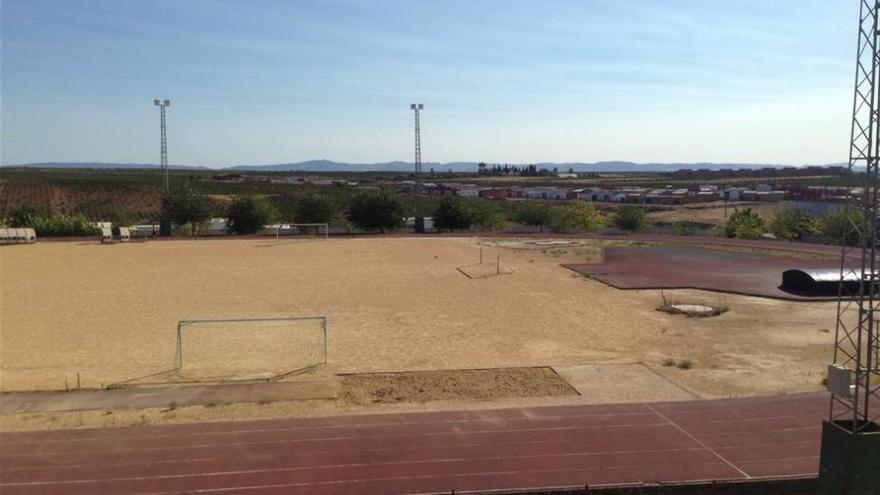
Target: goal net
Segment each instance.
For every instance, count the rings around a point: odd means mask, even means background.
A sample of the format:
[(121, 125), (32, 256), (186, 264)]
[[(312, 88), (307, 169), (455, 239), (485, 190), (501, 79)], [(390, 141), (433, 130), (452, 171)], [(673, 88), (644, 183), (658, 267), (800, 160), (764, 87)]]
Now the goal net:
[(291, 223), (287, 224), (279, 224), (275, 226), (276, 240), (283, 236), (311, 235), (326, 239), (329, 239), (329, 225), (326, 223)]
[(272, 380), (306, 370), (326, 362), (327, 358), (327, 317), (289, 317), (284, 318), (202, 320), (180, 321), (178, 325), (177, 346), (174, 368), (181, 379), (196, 381)]

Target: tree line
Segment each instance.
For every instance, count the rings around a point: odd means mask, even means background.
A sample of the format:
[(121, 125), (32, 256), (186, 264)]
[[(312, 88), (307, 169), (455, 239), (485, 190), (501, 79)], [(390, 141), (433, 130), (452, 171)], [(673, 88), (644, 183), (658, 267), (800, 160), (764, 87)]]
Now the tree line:
[[(167, 206), (176, 234), (196, 235), (211, 218), (224, 217), (230, 233), (251, 234), (259, 232), (267, 225), (278, 222), (305, 223), (346, 223), (357, 230), (382, 232), (402, 228), (407, 216), (432, 216), (437, 231), (450, 231), (476, 229), (485, 231), (502, 230), (510, 223), (536, 227), (541, 231), (564, 232), (596, 232), (608, 226), (634, 232), (647, 226), (645, 209), (634, 206), (621, 207), (614, 215), (607, 216), (587, 202), (564, 206), (550, 205), (536, 201), (500, 202), (475, 198), (446, 197), (416, 202), (384, 189), (361, 189), (345, 197), (308, 192), (300, 194), (263, 195), (249, 194), (233, 195), (229, 204), (219, 204), (192, 181), (175, 183), (170, 192)], [(92, 221), (83, 215), (39, 214), (33, 207), (24, 206), (14, 210), (4, 223), (12, 227), (33, 227), (41, 237), (68, 236), (89, 236), (99, 234)]]
[(765, 234), (772, 234), (775, 238), (792, 241), (806, 241), (839, 244), (843, 242), (851, 246), (860, 245), (864, 236), (860, 233), (864, 231), (869, 239), (873, 236), (875, 227), (866, 224), (864, 216), (861, 211), (841, 208), (824, 215), (813, 215), (792, 206), (781, 206), (770, 220), (766, 221), (750, 208), (736, 209), (726, 222), (723, 232), (727, 238), (756, 239)]
[[(244, 194), (234, 195), (228, 204), (219, 204), (192, 181), (177, 182), (170, 192), (168, 202), (169, 212), (177, 233), (195, 235), (209, 219), (219, 217), (225, 218), (230, 233), (252, 234), (275, 222), (316, 223), (345, 223), (358, 230), (383, 232), (403, 227), (406, 216), (432, 216), (437, 231), (477, 230), (486, 231), (502, 231), (511, 223), (533, 227), (542, 232), (598, 232), (610, 228), (626, 232), (638, 232), (648, 227), (647, 210), (639, 205), (623, 205), (610, 214), (602, 213), (587, 201), (558, 206), (536, 201), (499, 202), (488, 200), (453, 197), (412, 199), (383, 189), (359, 189), (348, 195), (328, 195), (310, 191), (304, 193), (271, 195)], [(861, 238), (860, 231), (869, 231), (861, 212), (841, 209), (822, 216), (814, 216), (789, 206), (782, 206), (767, 222), (750, 208), (736, 209), (720, 229), (720, 234), (730, 238), (755, 239), (769, 233), (779, 239), (833, 243), (838, 244), (844, 239), (848, 245), (858, 245)], [(34, 228), (38, 236), (92, 236), (100, 233), (92, 220), (83, 215), (41, 214), (33, 207), (25, 205), (15, 209), (3, 223), (9, 226)], [(681, 235), (693, 234), (693, 225), (687, 222), (678, 222), (672, 226), (672, 232)]]

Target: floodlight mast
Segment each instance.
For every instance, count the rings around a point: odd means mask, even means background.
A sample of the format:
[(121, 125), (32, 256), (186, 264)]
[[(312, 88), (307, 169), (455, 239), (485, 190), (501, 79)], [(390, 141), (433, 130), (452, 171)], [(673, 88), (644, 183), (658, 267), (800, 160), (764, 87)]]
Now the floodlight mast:
[[(857, 287), (840, 283), (835, 340), (834, 363), (839, 368), (848, 370), (852, 376), (852, 394), (832, 394), (830, 421), (843, 422), (852, 433), (859, 433), (880, 419), (880, 365), (877, 361), (880, 354), (880, 344), (874, 312), (879, 309), (876, 278), (880, 266), (877, 229), (878, 173), (880, 137), (878, 123), (878, 56), (878, 10), (880, 2), (872, 0), (860, 0), (861, 6), (853, 112), (851, 127), (849, 166), (852, 182), (846, 206), (850, 218), (863, 217), (855, 222), (847, 222), (848, 231), (842, 240), (841, 263), (841, 279), (859, 277)], [(862, 183), (856, 183), (856, 169), (862, 167), (866, 169)]]
[(169, 206), (169, 194), (170, 194), (167, 152), (166, 117), (166, 108), (170, 106), (171, 102), (167, 99), (153, 99), (154, 106), (160, 107), (160, 172), (162, 176), (162, 210), (160, 216), (160, 236), (171, 236), (171, 226)]
[(424, 105), (421, 103), (414, 103), (409, 106), (414, 112), (415, 139), (414, 144), (414, 171), (416, 182), (421, 187), (422, 179), (422, 163), (421, 154), (420, 131), (420, 111), (424, 109)]
[[(880, 107), (880, 80), (880, 34), (878, 30), (880, 0), (860, 0), (858, 41), (849, 155), (849, 175), (851, 183), (848, 189), (841, 239), (840, 277), (833, 362), (828, 368), (827, 385), (831, 394), (829, 418), (823, 425), (818, 494), (823, 495), (874, 495), (880, 487), (880, 361), (880, 335), (878, 331), (880, 304), (880, 239), (878, 235), (878, 193), (880, 189), (880, 126), (878, 122)], [(864, 175), (859, 171), (864, 166)]]

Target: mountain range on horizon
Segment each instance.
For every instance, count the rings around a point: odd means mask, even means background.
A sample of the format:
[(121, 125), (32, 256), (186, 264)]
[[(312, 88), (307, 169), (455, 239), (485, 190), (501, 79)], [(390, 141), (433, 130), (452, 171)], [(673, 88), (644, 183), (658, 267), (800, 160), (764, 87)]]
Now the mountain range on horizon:
[[(517, 163), (485, 163), (490, 167), (497, 165), (535, 165), (539, 168), (556, 169), (560, 172), (566, 172), (570, 169), (576, 172), (669, 172), (684, 169), (706, 169), (710, 170), (733, 169), (786, 168), (800, 167), (793, 165), (758, 163), (717, 163), (713, 162), (679, 163), (642, 163), (623, 161), (603, 161), (599, 162), (543, 162), (527, 164)], [(396, 161), (373, 163), (360, 163), (338, 162), (323, 159), (291, 163), (252, 165), (236, 165), (224, 167), (214, 167), (171, 164), (168, 169), (177, 170), (211, 170), (233, 172), (409, 172), (414, 168), (411, 162)], [(160, 164), (137, 163), (74, 162), (42, 162), (0, 166), (0, 168), (78, 169), (151, 169), (160, 168)], [(479, 162), (427, 162), (422, 164), (423, 170), (428, 171), (432, 169), (436, 172), (477, 172)], [(819, 165), (822, 166), (846, 166), (845, 162)]]

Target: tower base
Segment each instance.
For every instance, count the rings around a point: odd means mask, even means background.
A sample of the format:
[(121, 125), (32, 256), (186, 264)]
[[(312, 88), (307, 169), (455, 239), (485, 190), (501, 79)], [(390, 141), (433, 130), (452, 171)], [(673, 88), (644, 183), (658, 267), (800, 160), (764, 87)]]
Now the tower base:
[(851, 427), (851, 422), (845, 421), (831, 422), (827, 421), (823, 423), (819, 478), (819, 495), (880, 495), (880, 425), (872, 424), (864, 433), (853, 434), (847, 428)]

